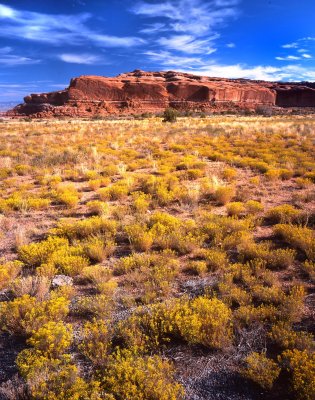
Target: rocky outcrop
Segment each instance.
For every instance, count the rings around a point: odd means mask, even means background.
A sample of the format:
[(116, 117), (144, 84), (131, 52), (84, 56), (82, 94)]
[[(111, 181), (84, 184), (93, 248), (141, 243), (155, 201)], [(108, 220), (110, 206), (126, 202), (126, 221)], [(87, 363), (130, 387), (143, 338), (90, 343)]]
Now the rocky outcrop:
[(114, 114), (138, 114), (146, 112), (159, 113), (169, 106), (185, 111), (214, 111), (255, 109), (260, 106), (297, 107), (315, 107), (315, 90), (314, 85), (306, 83), (296, 84), (281, 84), (241, 79), (232, 80), (206, 77), (172, 71), (164, 72), (148, 72), (136, 70), (130, 73), (122, 74), (115, 77), (89, 76), (82, 76), (72, 79), (68, 88), (64, 90), (50, 93), (38, 94), (32, 94), (24, 98), (24, 104), (19, 105), (8, 113), (12, 116), (52, 117), (66, 116), (71, 117), (80, 117), (103, 116)]
[(310, 87), (297, 85), (280, 85), (275, 88), (277, 94), (276, 99), (276, 105), (280, 107), (290, 107), (288, 108), (297, 107), (315, 107), (315, 89)]

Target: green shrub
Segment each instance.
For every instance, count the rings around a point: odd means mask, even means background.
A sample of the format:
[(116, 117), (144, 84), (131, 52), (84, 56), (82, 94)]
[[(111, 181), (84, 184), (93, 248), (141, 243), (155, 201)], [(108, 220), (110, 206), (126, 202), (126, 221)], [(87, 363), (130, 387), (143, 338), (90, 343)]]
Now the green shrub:
[(178, 114), (177, 110), (174, 109), (170, 107), (166, 109), (165, 110), (163, 114), (163, 122), (176, 122), (177, 120)]

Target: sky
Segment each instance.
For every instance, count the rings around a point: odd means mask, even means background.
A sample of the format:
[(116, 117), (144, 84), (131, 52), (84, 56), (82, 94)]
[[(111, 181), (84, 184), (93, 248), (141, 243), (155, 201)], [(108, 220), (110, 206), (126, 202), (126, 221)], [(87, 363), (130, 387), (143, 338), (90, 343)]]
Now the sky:
[(25, 94), (59, 90), (66, 88), (71, 78), (82, 75), (94, 75), (113, 76), (137, 69), (149, 71), (174, 70), (215, 77), (242, 78), (277, 81), (315, 81), (315, 0), (104, 0), (0, 0), (0, 101), (22, 102)]

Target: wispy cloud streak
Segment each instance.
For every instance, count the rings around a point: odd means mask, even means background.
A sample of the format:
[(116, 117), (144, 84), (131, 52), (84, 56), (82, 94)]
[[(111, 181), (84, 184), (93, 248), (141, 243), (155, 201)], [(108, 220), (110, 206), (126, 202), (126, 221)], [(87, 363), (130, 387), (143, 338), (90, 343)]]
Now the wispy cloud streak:
[(144, 40), (137, 37), (122, 37), (107, 35), (89, 28), (86, 23), (92, 18), (92, 14), (86, 13), (71, 15), (56, 14), (54, 15), (15, 9), (6, 5), (0, 4), (0, 24), (1, 22), (0, 36), (10, 38), (47, 43), (58, 46), (67, 44), (74, 45), (81, 45), (88, 42), (101, 47), (125, 47), (136, 46), (144, 43)]

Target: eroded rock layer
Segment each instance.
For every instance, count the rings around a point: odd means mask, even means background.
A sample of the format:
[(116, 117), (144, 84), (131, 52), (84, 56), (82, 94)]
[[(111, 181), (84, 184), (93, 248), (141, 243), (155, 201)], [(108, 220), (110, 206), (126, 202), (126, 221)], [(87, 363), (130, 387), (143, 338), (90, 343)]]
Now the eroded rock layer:
[(50, 93), (38, 94), (32, 94), (24, 98), (24, 103), (10, 111), (8, 115), (17, 116), (31, 116), (40, 118), (65, 116), (78, 117), (104, 116), (114, 114), (139, 114), (147, 112), (160, 112), (169, 106), (185, 111), (211, 111), (256, 109), (260, 106), (297, 107), (315, 107), (315, 88), (313, 84), (283, 84), (240, 79), (234, 80), (207, 77), (170, 71), (166, 72), (145, 72), (138, 69), (130, 73), (122, 74), (115, 77), (89, 76), (82, 76), (72, 79), (68, 88), (64, 90)]

